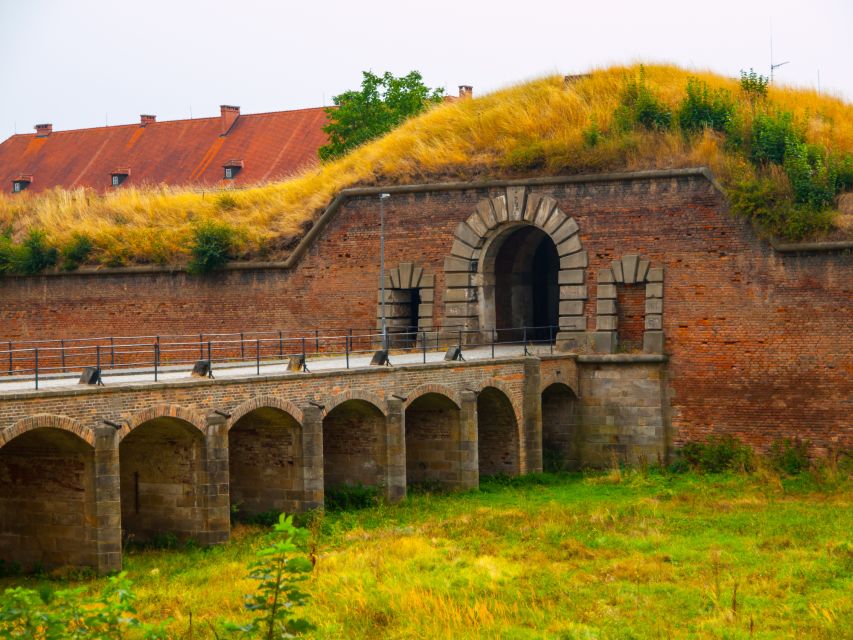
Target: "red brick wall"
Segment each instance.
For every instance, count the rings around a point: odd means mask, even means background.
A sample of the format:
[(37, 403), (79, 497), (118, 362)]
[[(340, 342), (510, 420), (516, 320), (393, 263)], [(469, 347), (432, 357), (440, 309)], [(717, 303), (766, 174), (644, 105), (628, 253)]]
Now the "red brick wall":
[[(671, 391), (673, 439), (676, 444), (713, 433), (733, 433), (760, 447), (781, 436), (800, 435), (822, 447), (853, 446), (849, 416), (853, 410), (851, 339), (853, 332), (853, 271), (849, 254), (831, 253), (795, 255), (778, 253), (727, 212), (723, 198), (703, 177), (680, 177), (532, 187), (531, 191), (555, 196), (561, 209), (578, 221), (582, 243), (589, 254), (587, 313), (590, 331), (595, 327), (595, 272), (625, 254), (638, 253), (665, 269), (663, 314)], [(0, 281), (0, 338), (226, 331), (275, 328), (375, 326), (378, 263), (378, 200), (373, 195), (349, 199), (293, 271), (235, 271), (202, 279), (179, 274), (8, 278)], [(501, 188), (474, 188), (466, 190), (394, 194), (386, 207), (387, 223), (386, 263), (390, 267), (408, 260), (435, 274), (435, 321), (442, 321), (443, 261), (448, 254), (456, 225), (467, 217), (481, 198), (501, 194)]]

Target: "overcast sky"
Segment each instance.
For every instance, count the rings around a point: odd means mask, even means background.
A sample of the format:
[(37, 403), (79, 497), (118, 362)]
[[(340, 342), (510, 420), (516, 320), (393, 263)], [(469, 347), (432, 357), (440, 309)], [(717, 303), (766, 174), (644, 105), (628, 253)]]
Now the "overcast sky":
[(241, 105), (244, 114), (330, 104), (331, 96), (359, 85), (362, 70), (422, 73), (427, 83), (455, 94), (457, 85), (472, 84), (476, 94), (549, 73), (576, 73), (597, 65), (635, 61), (670, 61), (692, 68), (707, 68), (733, 76), (750, 67), (769, 74), (771, 18), (775, 61), (792, 61), (776, 71), (778, 82), (816, 87), (819, 73), (821, 89), (853, 100), (853, 0), (767, 1), (661, 1), (453, 0), (406, 1), (336, 0), (290, 2), (266, 0), (0, 0), (0, 77), (4, 78), (0, 114), (0, 141), (16, 131), (31, 132), (34, 123), (49, 122), (62, 129), (136, 122), (140, 113), (155, 113), (160, 120), (217, 115), (220, 103)]

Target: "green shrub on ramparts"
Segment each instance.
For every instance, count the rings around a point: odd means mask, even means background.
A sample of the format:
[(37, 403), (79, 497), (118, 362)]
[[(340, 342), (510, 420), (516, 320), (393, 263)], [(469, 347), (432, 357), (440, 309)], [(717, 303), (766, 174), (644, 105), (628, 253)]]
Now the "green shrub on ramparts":
[(723, 89), (711, 90), (707, 84), (695, 78), (690, 78), (687, 84), (685, 97), (680, 104), (677, 110), (677, 120), (683, 132), (688, 133), (696, 133), (708, 128), (720, 132), (725, 131), (735, 111), (735, 103), (730, 93)]
[(74, 234), (68, 243), (62, 247), (60, 252), (62, 259), (61, 268), (66, 271), (72, 271), (78, 269), (90, 254), (94, 248), (91, 240), (88, 236), (81, 234)]
[(793, 114), (785, 111), (757, 113), (753, 119), (748, 140), (744, 142), (746, 146), (745, 151), (755, 165), (764, 165), (771, 163), (782, 165), (785, 160), (786, 149), (790, 143), (804, 143), (804, 133), (801, 128), (795, 125)]
[(193, 232), (193, 242), (191, 246), (191, 259), (188, 265), (188, 271), (193, 274), (207, 274), (224, 268), (227, 263), (233, 248), (235, 237), (235, 232), (233, 228), (224, 223), (213, 221), (205, 221), (196, 226)]
[(646, 84), (644, 69), (641, 65), (638, 79), (626, 80), (620, 98), (620, 103), (614, 113), (614, 122), (618, 130), (626, 132), (632, 129), (635, 125), (639, 125), (648, 130), (665, 130), (670, 128), (672, 123), (672, 111), (652, 91)]

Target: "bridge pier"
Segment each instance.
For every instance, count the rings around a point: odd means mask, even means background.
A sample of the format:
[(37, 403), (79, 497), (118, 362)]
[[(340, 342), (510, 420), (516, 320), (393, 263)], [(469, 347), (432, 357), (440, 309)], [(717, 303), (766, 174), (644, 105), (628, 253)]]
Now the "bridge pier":
[(229, 539), (230, 531), (229, 443), (228, 438), (227, 419), (217, 414), (211, 414), (207, 419), (203, 468), (203, 485), (200, 489), (204, 499), (205, 509), (204, 528), (199, 535), (199, 542), (205, 545), (222, 544)]
[(304, 510), (323, 508), (324, 502), (324, 471), (323, 448), (323, 413), (320, 407), (313, 405), (307, 405), (302, 408), (303, 413), (302, 432), (303, 496)]
[(406, 469), (405, 414), (402, 400), (394, 395), (386, 400), (387, 410), (385, 425), (386, 440), (385, 449), (387, 458), (385, 462), (386, 471), (385, 478), (385, 496), (389, 503), (397, 503), (406, 497)]
[(460, 489), (471, 489), (479, 487), (478, 434), (477, 393), (469, 390), (461, 392), (460, 429), (458, 444)]
[(104, 425), (95, 428), (95, 452), (94, 450), (96, 529), (97, 552), (96, 567), (98, 573), (103, 574), (120, 571), (122, 566), (121, 515), (120, 477), (118, 434), (115, 428)]

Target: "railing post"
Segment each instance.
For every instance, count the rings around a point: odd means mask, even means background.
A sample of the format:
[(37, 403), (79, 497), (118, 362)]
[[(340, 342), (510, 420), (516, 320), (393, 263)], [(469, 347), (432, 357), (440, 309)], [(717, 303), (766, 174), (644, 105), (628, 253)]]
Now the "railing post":
[(260, 376), (260, 339), (256, 337), (256, 374)]
[(306, 360), (306, 341), (305, 337), (301, 337), (302, 351), (302, 355), (303, 367)]
[(491, 331), (492, 335), (491, 348), (491, 356), (493, 360), (495, 356), (496, 329), (496, 328), (493, 327)]
[(101, 366), (101, 354), (100, 349), (101, 349), (100, 345), (96, 345), (96, 367), (100, 372)]
[(427, 341), (426, 332), (427, 331), (423, 330), (422, 335), (422, 346), (423, 358), (423, 362), (426, 363), (427, 355)]
[(8, 375), (12, 377), (13, 371), (13, 359), (12, 342), (11, 339), (8, 343), (9, 354), (8, 363)]
[(319, 354), (319, 330), (315, 328), (315, 354)]
[(39, 350), (36, 346), (34, 353), (34, 368), (35, 372), (34, 376), (35, 382), (35, 389), (38, 390), (39, 388)]
[(348, 334), (346, 335), (345, 336), (345, 350), (346, 368), (349, 369), (349, 362), (350, 340), (350, 335)]
[(114, 341), (114, 337), (110, 337), (110, 364), (111, 368), (115, 368), (115, 354)]
[(61, 351), (61, 365), (62, 373), (65, 373), (65, 363), (66, 365), (65, 350), (64, 339), (60, 339)]
[[(158, 380), (159, 350), (159, 343), (155, 341), (154, 346), (154, 381), (157, 382)], [(159, 341), (159, 336), (158, 339)]]
[(209, 339), (207, 342), (207, 359), (210, 364), (209, 369), (211, 376), (213, 371), (212, 360), (212, 353), (211, 342)]
[(244, 350), (244, 333), (240, 331), (240, 355), (241, 359), (245, 359)]
[(278, 332), (279, 355), (279, 360), (283, 359), (283, 341), (282, 332), (280, 329)]

